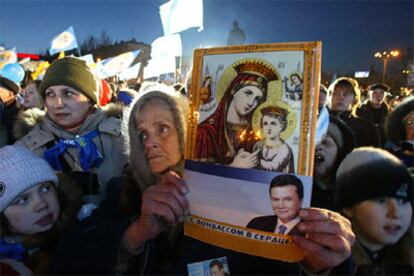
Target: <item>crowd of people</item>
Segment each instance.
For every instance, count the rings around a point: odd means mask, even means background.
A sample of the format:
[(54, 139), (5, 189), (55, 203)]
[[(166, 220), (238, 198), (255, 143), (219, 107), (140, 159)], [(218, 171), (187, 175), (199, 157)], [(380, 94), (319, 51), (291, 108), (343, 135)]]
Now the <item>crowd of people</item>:
[[(188, 104), (186, 86), (169, 87), (158, 83), (143, 83), (134, 90), (98, 79), (86, 62), (74, 57), (64, 57), (53, 62), (41, 80), (13, 79), (6, 75), (0, 75), (0, 270), (2, 275), (29, 274), (187, 274), (189, 264), (226, 257), (230, 274), (271, 274), (276, 275), (297, 274), (342, 274), (413, 275), (414, 261), (413, 192), (414, 96), (408, 97), (394, 107), (386, 102), (387, 85), (378, 82), (369, 86), (367, 100), (361, 103), (361, 92), (356, 79), (340, 77), (327, 88), (321, 85), (319, 111), (328, 110), (329, 124), (315, 148), (314, 176), (311, 208), (299, 208), (300, 221), (291, 232), (293, 240), (304, 255), (302, 262), (291, 263), (254, 256), (211, 245), (184, 235), (183, 220), (189, 215), (188, 188), (183, 177)], [(284, 143), (285, 155), (283, 160), (275, 160), (265, 146), (279, 140), (279, 134), (286, 126), (287, 111), (276, 105), (262, 111), (261, 127), (269, 130), (261, 148), (253, 144), (261, 154), (260, 165), (281, 167), (280, 171), (293, 172), (293, 158), (289, 146)], [(256, 104), (266, 100), (267, 87), (251, 73), (244, 73), (240, 64), (241, 74), (230, 85), (212, 118), (228, 107), (230, 116), (219, 116), (215, 122), (248, 124), (244, 117), (231, 116), (232, 105), (237, 105), (238, 93), (254, 93)], [(227, 164), (228, 143), (214, 148), (209, 132), (220, 133), (220, 128), (204, 124), (201, 128), (197, 152), (200, 160), (208, 159), (212, 150), (221, 163)], [(294, 177), (284, 177), (285, 185), (293, 184)], [(270, 71), (265, 82), (275, 77)], [(234, 163), (241, 152), (234, 151)], [(223, 266), (216, 265), (216, 270), (223, 271)]]

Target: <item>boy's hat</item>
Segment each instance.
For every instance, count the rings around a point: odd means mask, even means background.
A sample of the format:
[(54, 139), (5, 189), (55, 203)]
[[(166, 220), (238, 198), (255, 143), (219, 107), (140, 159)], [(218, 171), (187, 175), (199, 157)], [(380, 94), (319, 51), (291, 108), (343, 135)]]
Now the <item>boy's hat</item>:
[(97, 78), (85, 61), (74, 57), (66, 57), (61, 59), (55, 60), (47, 70), (39, 89), (39, 92), (43, 99), (45, 98), (45, 90), (51, 86), (58, 85), (65, 85), (73, 88), (84, 94), (86, 96), (95, 104), (97, 103), (97, 96), (99, 85)]
[(19, 146), (11, 145), (0, 148), (0, 212), (3, 212), (13, 200), (17, 196), (29, 188), (43, 182), (53, 182), (56, 186), (58, 183), (58, 179), (55, 173), (45, 160), (36, 156), (36, 155), (26, 148)]
[(336, 176), (336, 207), (339, 210), (352, 206), (366, 200), (371, 200), (383, 197), (391, 197), (406, 200), (413, 203), (413, 181), (407, 169), (398, 158), (386, 151), (378, 148), (368, 147), (361, 147), (353, 151), (343, 160), (338, 169)]

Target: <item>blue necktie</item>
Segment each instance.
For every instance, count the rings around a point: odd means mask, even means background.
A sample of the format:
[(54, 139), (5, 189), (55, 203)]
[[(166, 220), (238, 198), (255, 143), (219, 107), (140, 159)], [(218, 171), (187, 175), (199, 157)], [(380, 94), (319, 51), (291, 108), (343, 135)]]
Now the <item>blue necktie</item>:
[(277, 228), (279, 228), (279, 234), (285, 234), (285, 233), (287, 229), (287, 227), (285, 225), (281, 225)]
[(98, 135), (97, 129), (90, 132), (83, 136), (77, 137), (74, 139), (60, 139), (58, 144), (57, 144), (48, 150), (44, 152), (44, 158), (50, 165), (54, 170), (59, 171), (63, 171), (63, 168), (59, 158), (66, 150), (69, 147), (74, 147), (80, 150), (80, 165), (84, 171), (88, 171), (92, 167), (98, 167), (102, 163), (103, 159), (96, 146), (92, 139)]

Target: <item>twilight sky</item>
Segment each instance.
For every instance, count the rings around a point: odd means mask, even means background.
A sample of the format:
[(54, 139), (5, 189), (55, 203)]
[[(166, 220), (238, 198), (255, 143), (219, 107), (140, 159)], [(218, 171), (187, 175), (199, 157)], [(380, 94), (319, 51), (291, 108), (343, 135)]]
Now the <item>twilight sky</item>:
[[(191, 55), (193, 48), (225, 45), (228, 33), (231, 29), (233, 20), (238, 20), (247, 37), (246, 44), (263, 43), (323, 40), (323, 69), (338, 72), (361, 70), (368, 70), (372, 63), (378, 70), (382, 70), (382, 62), (373, 58), (375, 52), (384, 50), (413, 48), (414, 34), (414, 0), (398, 1), (351, 1), (334, 0), (330, 1), (302, 0), (303, 1), (260, 0), (204, 0), (204, 31), (199, 33), (194, 28), (181, 33), (185, 55)], [(134, 39), (149, 44), (163, 33), (159, 12), (159, 6), (167, 1), (155, 0), (42, 0), (0, 0), (0, 44), (7, 48), (16, 47), (18, 52), (39, 53), (47, 49), (52, 38), (70, 26), (73, 26), (79, 44), (89, 35), (99, 36), (104, 29), (113, 40), (127, 40)]]

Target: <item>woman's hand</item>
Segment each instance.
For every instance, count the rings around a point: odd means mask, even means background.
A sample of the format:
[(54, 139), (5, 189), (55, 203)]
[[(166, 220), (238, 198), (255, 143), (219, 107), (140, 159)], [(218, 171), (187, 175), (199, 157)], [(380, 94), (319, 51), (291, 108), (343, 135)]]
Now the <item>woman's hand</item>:
[(240, 149), (230, 165), (231, 167), (242, 168), (253, 168), (257, 166), (258, 162), (257, 154), (261, 150), (257, 150), (252, 153), (249, 152), (244, 150), (244, 148), (243, 148), (241, 149)]
[(335, 212), (326, 209), (308, 208), (300, 211), (299, 214), (302, 220), (298, 225), (299, 230), (305, 233), (305, 236), (296, 235), (292, 235), (294, 241), (304, 252), (304, 264), (309, 271), (316, 272), (328, 268), (337, 266), (347, 259), (351, 253), (351, 246), (355, 240), (355, 236), (352, 230), (350, 221), (346, 218)]
[(188, 192), (188, 188), (183, 181), (175, 172), (171, 171), (161, 176), (159, 183), (148, 188), (143, 195), (141, 210), (141, 216), (128, 227), (125, 236), (125, 240), (131, 248), (136, 249), (143, 245), (144, 242), (155, 238), (163, 231), (165, 227), (174, 225), (183, 221), (183, 217), (189, 214), (189, 203), (185, 196)]

